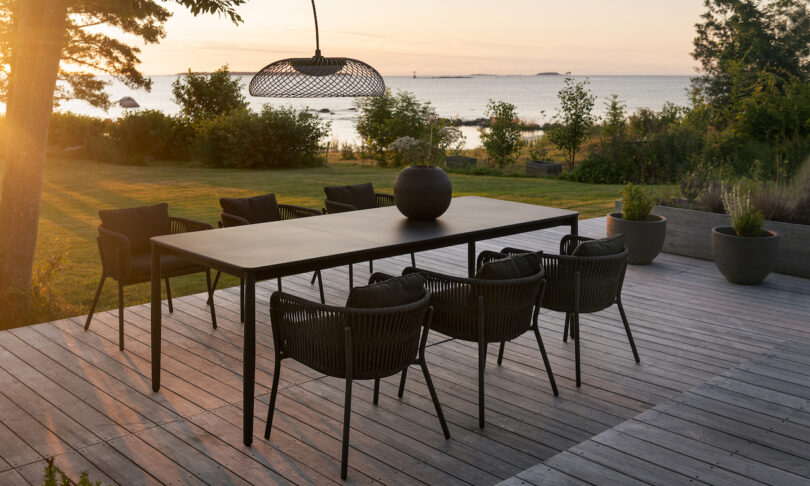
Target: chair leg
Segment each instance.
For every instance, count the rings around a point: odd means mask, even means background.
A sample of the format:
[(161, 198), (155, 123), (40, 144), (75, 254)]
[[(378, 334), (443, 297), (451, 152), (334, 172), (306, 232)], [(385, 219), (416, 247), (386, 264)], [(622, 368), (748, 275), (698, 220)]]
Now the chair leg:
[(638, 363), (640, 362), (640, 357), (639, 357), (629, 325), (628, 319), (627, 319), (620, 297), (616, 302), (619, 310), (632, 351), (634, 356), (635, 361)]
[(313, 273), (311, 280), (311, 285), (314, 285), (315, 282), (317, 277), (318, 277), (319, 271), (317, 271)]
[(245, 282), (243, 278), (240, 278), (240, 322), (244, 323), (245, 321), (244, 308), (244, 304)]
[(103, 274), (98, 287), (90, 310), (84, 327), (85, 331), (88, 330), (90, 323), (92, 318), (104, 284), (107, 276)]
[[(217, 322), (214, 302), (213, 301), (213, 296), (214, 288), (212, 284), (211, 275), (210, 269), (206, 268), (205, 274), (206, 278), (206, 284), (208, 291), (210, 304), (209, 306), (213, 328), (217, 330)], [(167, 282), (168, 285), (168, 279)]]
[(321, 304), (325, 304), (325, 296), (324, 292), (322, 275), (320, 270), (317, 270), (315, 274), (317, 277), (318, 281)]
[(484, 300), (483, 296), (479, 296), (478, 301), (478, 314), (477, 318), (478, 330), (478, 350), (479, 354), (478, 358), (478, 379), (479, 409), (479, 427), (484, 429), (485, 421), (485, 405), (484, 374), (486, 362), (487, 343), (485, 342), (484, 321)]
[(278, 388), (281, 365), (281, 359), (278, 353), (276, 353), (273, 377), (273, 382), (272, 386), (267, 419), (264, 437), (265, 439), (269, 439), (271, 431)]
[(484, 428), (485, 422), (484, 415), (485, 406), (484, 402), (485, 398), (484, 383), (484, 375), (486, 360), (486, 343), (479, 342), (478, 384), (479, 404), (479, 428)]
[(374, 405), (378, 405), (379, 399), (379, 394), (380, 380), (381, 379), (377, 378), (374, 381), (374, 386), (373, 403)]
[(123, 290), (123, 286), (119, 281), (118, 286), (119, 315), (119, 350), (122, 351), (124, 350), (124, 305)]
[(167, 297), (169, 312), (173, 314), (173, 306), (171, 294), (171, 289), (170, 285), (169, 278), (165, 278), (164, 280), (165, 282)]
[(444, 416), (430, 375), (425, 361), (422, 358), (419, 363), (423, 373), (425, 381), (427, 386), (443, 431), (445, 438), (449, 440), (450, 436), (448, 427)]
[(218, 271), (217, 272), (214, 279), (211, 290), (211, 295), (207, 301), (207, 305), (211, 305), (213, 301), (213, 294), (215, 291), (222, 272)]
[(407, 375), (408, 368), (406, 368), (402, 371), (400, 383), (398, 391), (398, 396), (401, 400), (404, 394), (405, 386)]
[(581, 386), (580, 354), (579, 323), (579, 313), (572, 314), (572, 322), (571, 326), (572, 336), (574, 340), (575, 344), (575, 359), (576, 381), (576, 386), (579, 387)]
[(539, 328), (536, 324), (533, 329), (542, 357), (548, 376), (553, 392), (554, 396), (559, 396), (558, 390), (554, 376), (551, 369), (550, 362), (539, 331)]
[(345, 327), (345, 334), (346, 373), (345, 384), (345, 401), (344, 412), (343, 435), (342, 451), (341, 472), (341, 478), (345, 480), (347, 476), (347, 469), (349, 446), (349, 441), (351, 406), (353, 370), (352, 361), (352, 347), (351, 328)]
[(503, 356), (505, 348), (505, 342), (501, 342), (499, 348), (499, 350), (497, 362), (498, 366), (502, 365)]
[(567, 342), (568, 337), (569, 333), (569, 327), (571, 315), (570, 313), (566, 312), (565, 323), (564, 327), (563, 340), (565, 342)]

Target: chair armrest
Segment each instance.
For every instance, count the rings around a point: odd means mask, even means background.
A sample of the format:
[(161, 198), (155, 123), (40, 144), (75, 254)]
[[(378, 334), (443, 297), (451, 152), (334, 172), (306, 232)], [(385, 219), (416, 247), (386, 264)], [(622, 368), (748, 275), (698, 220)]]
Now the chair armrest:
[(528, 253), (532, 253), (531, 252), (530, 250), (521, 249), (510, 247), (505, 247), (499, 252), (505, 255), (510, 256)]
[(393, 195), (381, 193), (375, 193), (376, 203), (377, 207), (381, 207), (392, 206), (396, 203)]
[(321, 211), (304, 207), (285, 204), (279, 204), (278, 207), (280, 215), (282, 220), (296, 219), (297, 218), (314, 216), (321, 215)]
[(242, 217), (238, 216), (222, 211), (220, 214), (220, 227), (230, 227), (246, 225), (250, 224), (248, 220)]
[(130, 266), (131, 245), (127, 237), (123, 234), (107, 230), (102, 226), (98, 226), (99, 236), (97, 240), (103, 267), (105, 273), (120, 281), (128, 275)]
[(326, 207), (326, 213), (331, 214), (352, 211), (356, 211), (357, 209), (355, 206), (348, 204), (338, 202), (327, 199), (323, 199)]
[[(442, 283), (440, 282), (462, 285), (470, 285), (482, 282), (481, 280), (473, 278), (451, 276), (414, 267), (408, 267), (403, 270), (403, 275), (418, 273), (425, 278), (430, 291), (441, 290), (437, 288), (433, 289), (431, 284)], [(497, 282), (493, 280), (488, 282)]]
[(561, 239), (560, 246), (560, 255), (571, 255), (575, 249), (580, 243), (593, 240), (593, 238), (586, 237), (582, 236), (566, 235)]
[(393, 278), (395, 278), (394, 276), (380, 272), (374, 272), (369, 278), (368, 284), (370, 285), (384, 282)]
[(171, 234), (185, 233), (198, 231), (209, 230), (213, 229), (213, 226), (207, 223), (180, 217), (170, 217), (171, 229)]
[(477, 259), (476, 266), (477, 271), (485, 264), (508, 257), (509, 255), (503, 252), (498, 252), (487, 250), (480, 253)]

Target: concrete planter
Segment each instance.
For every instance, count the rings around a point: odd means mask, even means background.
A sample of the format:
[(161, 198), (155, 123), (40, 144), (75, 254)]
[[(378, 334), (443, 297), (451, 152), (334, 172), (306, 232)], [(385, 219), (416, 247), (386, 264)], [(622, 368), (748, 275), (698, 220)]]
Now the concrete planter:
[[(651, 212), (663, 216), (668, 220), (663, 252), (693, 257), (712, 261), (711, 233), (714, 227), (731, 225), (728, 215), (666, 206), (655, 206)], [(780, 234), (779, 249), (774, 269), (776, 272), (810, 278), (810, 225), (797, 224), (771, 221), (766, 221), (763, 229)], [(616, 200), (616, 211), (621, 213), (621, 202)]]
[(648, 265), (655, 259), (662, 249), (665, 241), (667, 224), (666, 219), (658, 215), (651, 214), (646, 221), (637, 221), (627, 220), (622, 217), (622, 213), (612, 213), (607, 216), (607, 236), (613, 236), (623, 234), (625, 239), (625, 245), (628, 250), (628, 263), (638, 265)]
[(733, 228), (729, 227), (716, 227), (712, 229), (711, 238), (713, 259), (717, 267), (729, 282), (744, 285), (756, 285), (760, 283), (768, 276), (775, 266), (779, 247), (779, 235), (771, 231), (763, 231), (760, 237), (747, 237), (737, 236)]

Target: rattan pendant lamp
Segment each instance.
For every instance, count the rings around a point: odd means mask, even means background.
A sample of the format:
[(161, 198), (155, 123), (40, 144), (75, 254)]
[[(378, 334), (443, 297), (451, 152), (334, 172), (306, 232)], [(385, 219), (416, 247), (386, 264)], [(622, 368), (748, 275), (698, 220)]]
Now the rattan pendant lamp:
[(249, 85), (249, 92), (252, 96), (290, 98), (350, 97), (381, 96), (385, 91), (385, 85), (381, 76), (374, 68), (359, 60), (341, 57), (337, 58), (322, 57), (319, 45), (319, 37), (317, 16), (314, 0), (312, 0), (313, 15), (315, 22), (316, 44), (315, 56), (311, 58), (292, 58), (280, 60), (267, 65), (254, 76)]

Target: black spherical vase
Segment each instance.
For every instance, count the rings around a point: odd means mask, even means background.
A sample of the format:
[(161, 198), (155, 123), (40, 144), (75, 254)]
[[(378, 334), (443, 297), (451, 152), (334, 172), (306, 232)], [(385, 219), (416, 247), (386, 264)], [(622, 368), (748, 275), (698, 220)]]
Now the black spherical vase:
[(395, 203), (400, 212), (410, 219), (415, 220), (427, 221), (434, 220), (443, 214), (449, 206), (452, 198), (452, 185), (449, 177), (441, 168), (432, 166), (408, 166), (399, 173), (394, 182), (394, 193)]

